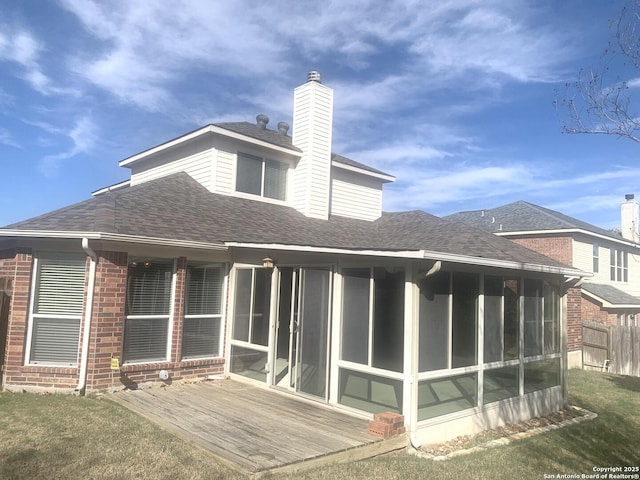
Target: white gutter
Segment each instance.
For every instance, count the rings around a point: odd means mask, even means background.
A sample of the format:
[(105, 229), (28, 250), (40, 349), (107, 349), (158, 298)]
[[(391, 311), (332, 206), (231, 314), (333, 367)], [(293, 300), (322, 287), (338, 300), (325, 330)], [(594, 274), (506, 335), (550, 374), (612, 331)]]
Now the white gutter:
[(85, 316), (83, 324), (83, 332), (82, 351), (78, 384), (75, 390), (82, 394), (86, 386), (86, 381), (89, 357), (89, 349), (91, 328), (92, 310), (94, 295), (96, 270), (97, 256), (94, 250), (89, 247), (89, 238), (82, 238), (82, 247), (85, 252), (90, 258), (90, 266), (87, 290), (87, 296), (85, 310)]
[(98, 232), (84, 232), (64, 231), (42, 230), (24, 230), (0, 229), (0, 237), (23, 237), (40, 238), (73, 239), (84, 239), (133, 243), (161, 246), (188, 248), (222, 251), (226, 251), (227, 247), (221, 244), (154, 237)]
[(529, 271), (543, 273), (549, 273), (580, 277), (591, 277), (593, 274), (569, 267), (563, 267), (512, 261), (486, 258), (430, 251), (424, 251), (424, 258), (435, 260), (449, 261), (455, 263), (460, 263), (500, 268)]
[(542, 235), (557, 234), (574, 234), (576, 233), (625, 245), (640, 248), (640, 244), (634, 242), (623, 238), (618, 238), (601, 234), (578, 228), (572, 228), (570, 229), (538, 230), (506, 231), (496, 231), (491, 233), (501, 237), (520, 236)]
[(300, 245), (272, 244), (244, 243), (242, 242), (224, 242), (227, 247), (276, 250), (295, 252), (316, 253), (339, 254), (366, 256), (375, 256), (399, 258), (412, 258), (419, 259), (423, 258), (423, 252), (420, 250), (413, 250), (397, 251), (354, 249), (327, 247), (319, 247)]

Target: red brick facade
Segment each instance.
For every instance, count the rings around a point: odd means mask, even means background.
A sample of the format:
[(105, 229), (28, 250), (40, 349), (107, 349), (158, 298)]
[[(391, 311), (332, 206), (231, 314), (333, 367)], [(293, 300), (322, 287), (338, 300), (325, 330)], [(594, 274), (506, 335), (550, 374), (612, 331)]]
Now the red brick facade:
[(580, 288), (570, 288), (567, 292), (567, 348), (569, 352), (582, 349), (582, 320), (581, 311), (582, 297)]
[[(184, 312), (184, 295), (186, 280), (186, 258), (178, 259), (170, 358), (167, 362), (143, 364), (124, 365), (118, 370), (111, 370), (112, 356), (122, 360), (127, 280), (128, 256), (126, 252), (109, 252), (99, 251), (97, 255), (86, 383), (86, 390), (98, 390), (123, 386), (134, 388), (141, 382), (159, 381), (159, 370), (167, 370), (170, 376), (169, 381), (200, 378), (224, 373), (224, 359), (220, 358), (181, 361), (182, 327)], [(25, 364), (26, 337), (28, 328), (31, 281), (33, 266), (33, 255), (27, 251), (8, 250), (0, 252), (0, 277), (10, 278), (13, 284), (2, 385), (10, 388), (31, 387), (72, 390), (80, 384), (80, 365), (86, 313), (86, 297), (80, 340), (78, 367), (47, 367)], [(87, 284), (89, 276), (89, 258), (87, 258)]]
[(510, 238), (513, 241), (525, 247), (543, 254), (558, 261), (563, 263), (568, 266), (572, 266), (573, 262), (573, 245), (571, 236), (542, 236), (538, 237)]
[(617, 325), (617, 313), (608, 311), (602, 307), (600, 303), (595, 303), (593, 300), (583, 296), (581, 304), (581, 312), (583, 321), (599, 323), (611, 325)]

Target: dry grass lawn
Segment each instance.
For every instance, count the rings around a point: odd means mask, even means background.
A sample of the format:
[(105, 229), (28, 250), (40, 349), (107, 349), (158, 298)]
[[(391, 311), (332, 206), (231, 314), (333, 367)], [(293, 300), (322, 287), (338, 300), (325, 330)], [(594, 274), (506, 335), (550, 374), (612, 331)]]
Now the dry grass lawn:
[[(144, 419), (103, 398), (0, 393), (0, 479), (65, 479), (75, 477), (95, 479), (230, 479), (246, 477), (220, 463), (211, 454), (170, 435)], [(406, 455), (392, 455), (353, 463), (329, 466), (292, 475), (266, 475), (273, 479), (295, 478), (310, 479), (413, 479), (436, 478), (440, 480), (470, 478), (482, 480), (541, 479), (546, 474), (591, 474), (595, 466), (640, 466), (640, 379), (576, 370), (570, 372), (570, 399), (572, 403), (598, 413), (597, 419), (463, 457), (437, 462)]]

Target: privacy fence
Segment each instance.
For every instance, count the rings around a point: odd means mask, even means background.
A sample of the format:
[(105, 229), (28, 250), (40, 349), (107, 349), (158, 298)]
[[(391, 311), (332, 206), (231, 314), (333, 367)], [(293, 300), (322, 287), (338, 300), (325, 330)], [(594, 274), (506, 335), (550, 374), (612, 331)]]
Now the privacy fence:
[(640, 377), (640, 327), (618, 326), (611, 326), (588, 322), (584, 322), (583, 327), (583, 365), (585, 369), (597, 369), (606, 370), (614, 373)]

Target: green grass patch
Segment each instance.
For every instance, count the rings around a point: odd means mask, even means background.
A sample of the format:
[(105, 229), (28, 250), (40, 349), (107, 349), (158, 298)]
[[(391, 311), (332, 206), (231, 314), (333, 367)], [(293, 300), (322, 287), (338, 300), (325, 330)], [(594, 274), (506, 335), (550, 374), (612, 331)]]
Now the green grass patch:
[[(76, 477), (95, 479), (231, 479), (245, 477), (218, 462), (213, 455), (169, 434), (153, 424), (104, 398), (54, 395), (14, 394), (0, 393), (0, 479), (64, 479)], [(451, 479), (469, 478), (486, 479), (543, 478), (545, 474), (591, 474), (594, 466), (640, 466), (640, 379), (572, 369), (570, 373), (570, 402), (597, 413), (599, 418), (470, 455), (440, 462), (405, 455), (392, 455), (346, 464), (339, 464), (290, 475), (273, 474), (266, 477), (274, 479), (422, 479), (426, 478)]]

